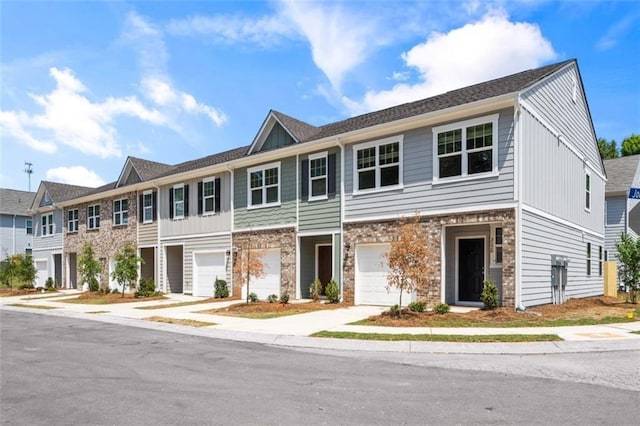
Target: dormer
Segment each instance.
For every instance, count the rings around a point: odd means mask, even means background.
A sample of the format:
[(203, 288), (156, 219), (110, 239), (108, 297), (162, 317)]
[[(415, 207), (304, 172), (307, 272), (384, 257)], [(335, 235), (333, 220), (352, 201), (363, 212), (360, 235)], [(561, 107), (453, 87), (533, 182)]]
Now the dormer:
[(130, 185), (149, 180), (171, 170), (173, 166), (167, 164), (150, 161), (129, 156), (127, 159), (116, 184), (116, 187), (120, 187)]
[(276, 111), (271, 110), (264, 122), (250, 147), (248, 155), (260, 152), (267, 151), (307, 141), (312, 139), (313, 135), (317, 133), (318, 128)]

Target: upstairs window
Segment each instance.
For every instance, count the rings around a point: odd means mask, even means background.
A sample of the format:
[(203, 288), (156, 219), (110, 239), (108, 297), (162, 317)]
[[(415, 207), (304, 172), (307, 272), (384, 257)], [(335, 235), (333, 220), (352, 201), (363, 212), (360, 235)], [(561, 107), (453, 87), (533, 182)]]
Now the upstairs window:
[(198, 183), (198, 215), (207, 215), (214, 214), (220, 211), (220, 178), (209, 178)]
[(169, 192), (169, 214), (171, 219), (181, 219), (189, 215), (189, 185), (184, 184), (180, 184), (172, 187)]
[(327, 152), (321, 153), (309, 156), (309, 186), (310, 190), (309, 199), (313, 199), (326, 198), (327, 196)]
[(67, 232), (71, 233), (73, 232), (77, 232), (78, 230), (79, 216), (79, 210), (77, 209), (70, 209), (72, 210), (68, 210), (67, 225)]
[(397, 186), (401, 185), (402, 167), (402, 148), (403, 136), (398, 136), (378, 141), (357, 145), (354, 148), (355, 173), (354, 182), (355, 191), (365, 191)]
[(142, 195), (142, 223), (149, 223), (153, 222), (154, 218), (154, 193), (151, 191), (145, 191)]
[(26, 234), (33, 234), (33, 224), (32, 220), (28, 219), (25, 222), (25, 230)]
[(249, 190), (248, 203), (249, 207), (255, 207), (275, 205), (280, 205), (280, 162), (257, 167), (248, 170), (249, 186)]
[(113, 201), (113, 222), (114, 226), (124, 225), (128, 224), (128, 199), (122, 199)]
[(590, 174), (589, 172), (585, 172), (585, 209), (586, 211), (590, 211), (591, 203), (591, 183)]
[(53, 235), (54, 231), (53, 213), (49, 213), (51, 214), (45, 214), (41, 216), (42, 232), (41, 231), (42, 236)]
[(87, 207), (87, 227), (89, 230), (98, 229), (100, 226), (100, 204), (95, 204), (97, 205), (92, 205)]
[(497, 137), (498, 115), (494, 115), (433, 128), (434, 172), (434, 181), (441, 179), (461, 177), (467, 177), (497, 172)]
[(587, 257), (586, 267), (587, 276), (591, 276), (591, 243), (587, 243), (586, 257)]

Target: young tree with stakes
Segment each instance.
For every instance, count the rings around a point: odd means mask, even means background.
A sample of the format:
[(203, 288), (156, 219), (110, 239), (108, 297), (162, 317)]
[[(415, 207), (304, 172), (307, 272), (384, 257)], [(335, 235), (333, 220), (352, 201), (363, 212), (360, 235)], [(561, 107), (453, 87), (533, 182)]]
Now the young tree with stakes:
[(617, 257), (621, 264), (620, 269), (620, 279), (629, 290), (629, 298), (632, 303), (636, 303), (637, 299), (637, 292), (640, 291), (640, 237), (634, 240), (632, 236), (622, 233), (620, 240), (615, 242), (615, 246), (618, 253)]
[(143, 262), (143, 260), (137, 255), (135, 247), (131, 243), (127, 242), (115, 256), (115, 268), (111, 275), (113, 279), (117, 281), (120, 286), (122, 286), (122, 297), (124, 297), (125, 289), (128, 285), (129, 288), (134, 288), (138, 277), (138, 263)]
[(81, 283), (86, 283), (89, 287), (89, 291), (99, 291), (99, 284), (98, 277), (102, 269), (100, 262), (95, 257), (92, 245), (89, 243), (85, 243), (83, 247), (80, 255), (78, 258), (78, 271), (80, 275)]
[(250, 284), (251, 278), (261, 278), (264, 274), (264, 266), (262, 260), (264, 253), (262, 250), (257, 249), (251, 249), (251, 241), (249, 240), (246, 245), (246, 254), (240, 252), (238, 258), (234, 260), (233, 272), (241, 277), (241, 282), (246, 285), (246, 299), (247, 305), (250, 301)]

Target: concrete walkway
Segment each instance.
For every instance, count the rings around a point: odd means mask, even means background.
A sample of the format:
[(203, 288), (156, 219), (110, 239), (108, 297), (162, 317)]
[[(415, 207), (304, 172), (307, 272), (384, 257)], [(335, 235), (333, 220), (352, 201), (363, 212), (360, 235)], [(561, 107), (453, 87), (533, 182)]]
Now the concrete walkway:
[[(416, 352), (497, 353), (542, 353), (574, 351), (586, 351), (635, 350), (640, 349), (640, 334), (630, 333), (640, 330), (640, 321), (629, 323), (589, 326), (518, 328), (457, 328), (357, 326), (348, 324), (383, 312), (387, 308), (371, 306), (361, 306), (319, 311), (270, 319), (251, 319), (202, 313), (201, 311), (222, 308), (238, 302), (232, 301), (193, 304), (184, 306), (170, 306), (182, 302), (197, 302), (203, 299), (184, 295), (168, 295), (166, 300), (102, 305), (91, 305), (64, 303), (65, 299), (75, 297), (80, 293), (76, 290), (64, 290), (59, 293), (48, 293), (0, 298), (0, 309), (15, 310), (115, 323), (154, 329), (159, 329), (203, 336), (290, 346), (334, 349)], [(322, 330), (367, 333), (404, 334), (484, 335), (503, 334), (557, 334), (564, 342), (514, 343), (447, 343), (425, 342), (392, 342), (314, 338), (306, 337)], [(156, 316), (215, 323), (215, 325), (201, 328), (154, 322), (143, 319)], [(152, 306), (161, 306), (154, 309), (139, 309)], [(55, 308), (45, 310), (36, 307)]]

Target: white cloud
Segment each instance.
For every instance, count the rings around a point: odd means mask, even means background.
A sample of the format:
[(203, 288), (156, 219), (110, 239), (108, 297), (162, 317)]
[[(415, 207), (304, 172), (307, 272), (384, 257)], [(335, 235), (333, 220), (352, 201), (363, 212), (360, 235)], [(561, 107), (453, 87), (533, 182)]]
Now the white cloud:
[(69, 167), (59, 167), (47, 170), (45, 177), (46, 180), (63, 183), (82, 186), (95, 187), (101, 186), (106, 183), (100, 176), (93, 171), (89, 170), (83, 166), (73, 166)]
[(425, 42), (417, 45), (402, 55), (406, 65), (419, 73), (420, 81), (414, 84), (403, 83), (395, 85), (392, 89), (380, 91), (368, 91), (360, 102), (343, 96), (342, 101), (352, 114), (359, 114), (431, 96), (455, 89), (539, 66), (546, 61), (556, 58), (556, 54), (550, 42), (543, 37), (538, 26), (524, 22), (511, 22), (504, 13), (492, 11), (485, 15), (480, 21), (468, 24), (447, 33), (432, 33)]
[(633, 28), (634, 22), (640, 18), (640, 14), (630, 14), (618, 21), (608, 29), (605, 35), (597, 42), (596, 47), (600, 50), (607, 50), (616, 46), (620, 38), (623, 38), (629, 29)]
[(29, 124), (30, 118), (25, 112), (4, 111), (0, 111), (0, 128), (4, 134), (3, 138), (4, 140), (7, 136), (11, 136), (35, 150), (51, 154), (57, 151), (57, 147), (56, 144), (50, 141), (44, 141), (37, 138), (24, 128), (24, 124)]

